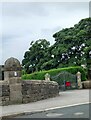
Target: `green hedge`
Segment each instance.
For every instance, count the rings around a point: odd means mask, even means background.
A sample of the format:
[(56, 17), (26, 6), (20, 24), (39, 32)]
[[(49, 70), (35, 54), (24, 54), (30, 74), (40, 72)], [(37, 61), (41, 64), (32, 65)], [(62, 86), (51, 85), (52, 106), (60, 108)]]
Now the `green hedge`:
[(34, 80), (32, 79), (37, 80), (43, 80), (46, 78), (44, 77), (46, 73), (48, 73), (52, 76), (54, 76), (63, 71), (65, 71), (69, 72), (73, 74), (76, 74), (79, 70), (81, 73), (82, 77), (82, 81), (86, 80), (86, 75), (85, 71), (82, 67), (76, 66), (78, 67), (69, 67), (63, 68), (53, 69), (46, 71), (34, 72), (36, 73), (22, 75), (22, 79), (27, 80)]

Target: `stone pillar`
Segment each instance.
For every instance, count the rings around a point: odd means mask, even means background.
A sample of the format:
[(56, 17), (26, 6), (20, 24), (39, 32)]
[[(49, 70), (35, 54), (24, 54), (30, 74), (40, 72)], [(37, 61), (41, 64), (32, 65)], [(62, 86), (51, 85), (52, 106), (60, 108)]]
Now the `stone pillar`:
[(17, 59), (13, 58), (8, 58), (10, 59), (6, 60), (4, 68), (4, 73), (5, 77), (4, 75), (5, 81), (9, 84), (10, 90), (10, 104), (22, 103), (22, 92), (21, 77), (21, 67), (20, 63)]
[(45, 81), (50, 81), (50, 74), (46, 73), (45, 76)]
[[(10, 104), (14, 103), (17, 104), (15, 103), (19, 104), (17, 103), (22, 103), (22, 88), (21, 83), (14, 83), (16, 84), (12, 84), (8, 85), (10, 86)], [(15, 79), (14, 77), (13, 80)]]
[(82, 88), (81, 77), (81, 73), (79, 72), (77, 72), (77, 80), (78, 88), (81, 89)]

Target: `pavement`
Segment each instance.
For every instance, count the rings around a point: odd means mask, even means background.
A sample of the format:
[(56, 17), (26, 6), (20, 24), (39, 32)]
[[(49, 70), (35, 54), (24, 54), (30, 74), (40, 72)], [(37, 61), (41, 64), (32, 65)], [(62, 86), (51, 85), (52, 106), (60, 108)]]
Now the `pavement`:
[(39, 101), (26, 104), (12, 105), (4, 106), (0, 106), (0, 115), (1, 119), (3, 117), (14, 117), (14, 116), (27, 114), (40, 112), (54, 109), (59, 108), (70, 106), (85, 104), (89, 103), (89, 89), (84, 89), (80, 90), (72, 90), (61, 92), (58, 94), (60, 95), (54, 98), (51, 98)]

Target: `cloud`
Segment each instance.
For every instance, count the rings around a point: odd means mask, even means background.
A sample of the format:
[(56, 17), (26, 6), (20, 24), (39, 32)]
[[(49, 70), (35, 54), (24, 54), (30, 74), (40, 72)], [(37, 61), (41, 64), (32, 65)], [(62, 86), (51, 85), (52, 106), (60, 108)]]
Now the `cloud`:
[[(47, 3), (25, 3), (21, 2), (19, 3), (17, 2), (13, 3), (9, 2), (11, 3), (3, 3), (2, 12), (4, 14), (0, 14), (0, 20), (3, 19), (2, 21), (3, 27), (1, 34), (0, 32), (0, 37), (1, 37), (3, 41), (0, 42), (1, 43), (3, 43), (3, 63), (7, 58), (12, 56), (18, 58), (21, 62), (22, 60), (25, 52), (27, 49), (28, 51), (29, 45), (32, 40), (45, 39), (49, 40), (51, 43), (52, 44), (54, 43), (54, 39), (52, 36), (54, 33), (62, 29), (63, 28), (74, 26), (74, 24), (78, 23), (80, 20), (89, 16), (89, 10), (88, 3)], [(1, 52), (0, 55), (1, 57)]]
[[(19, 17), (23, 16), (27, 17), (27, 16), (31, 15), (32, 18), (32, 14), (34, 16), (35, 15), (40, 16), (44, 16), (48, 15), (47, 11), (43, 8), (45, 7), (43, 7), (44, 5), (44, 3), (43, 3), (39, 4), (41, 3), (33, 3), (27, 2), (29, 3), (25, 2), (27, 3), (19, 2), (21, 3), (15, 2), (17, 3), (10, 2), (12, 3), (3, 3), (3, 8), (2, 13), (3, 11), (3, 16), (13, 16), (14, 17), (19, 16), (17, 17), (21, 16)], [(43, 5), (43, 6), (41, 5), (43, 4)]]
[(91, 18), (91, 2), (90, 0), (89, 7), (89, 15)]
[(14, 1), (10, 0), (1, 0), (1, 2), (19, 2), (17, 3), (22, 2), (26, 2), (24, 3), (29, 2), (55, 2), (53, 3), (60, 2), (89, 2), (89, 0), (63, 0), (65, 1), (61, 0), (12, 0)]

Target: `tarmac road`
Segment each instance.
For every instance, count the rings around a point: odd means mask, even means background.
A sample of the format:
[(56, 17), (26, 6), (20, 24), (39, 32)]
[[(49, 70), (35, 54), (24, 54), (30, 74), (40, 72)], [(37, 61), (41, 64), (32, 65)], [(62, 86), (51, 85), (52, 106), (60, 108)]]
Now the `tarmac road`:
[(89, 109), (89, 105), (91, 108), (91, 104), (82, 104), (84, 105), (79, 105), (68, 107), (60, 108), (52, 110), (50, 110), (43, 112), (36, 113), (28, 115), (17, 116), (16, 118), (89, 118), (89, 113), (90, 113)]

